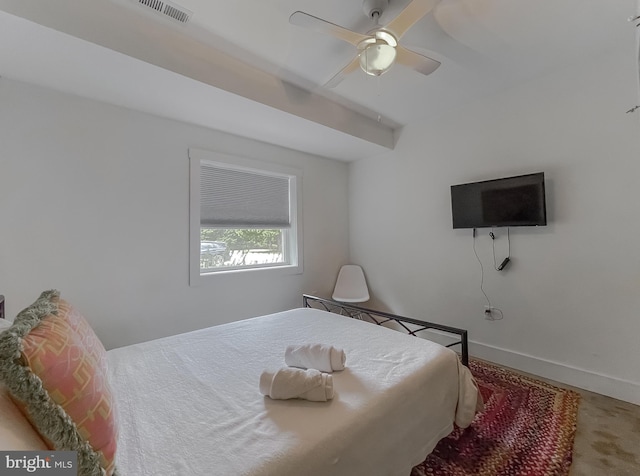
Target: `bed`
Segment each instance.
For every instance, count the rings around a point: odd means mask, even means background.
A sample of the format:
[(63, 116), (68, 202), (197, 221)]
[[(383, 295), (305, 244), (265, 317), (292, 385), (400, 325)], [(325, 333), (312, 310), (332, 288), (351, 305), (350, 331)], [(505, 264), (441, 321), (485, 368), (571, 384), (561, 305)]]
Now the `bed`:
[[(300, 475), (356, 475), (405, 476), (432, 451), (439, 440), (451, 432), (455, 424), (469, 425), (478, 407), (478, 391), (472, 377), (455, 352), (440, 345), (360, 320), (317, 309), (301, 308), (200, 330), (112, 350), (106, 352), (106, 370), (118, 416), (117, 451), (115, 461), (119, 475), (143, 476), (152, 475)], [(261, 371), (283, 367), (285, 347), (310, 342), (329, 343), (344, 350), (347, 357), (345, 370), (333, 373), (334, 398), (326, 403), (301, 400), (273, 400), (257, 392)], [(32, 439), (20, 440), (21, 449), (34, 444)], [(6, 444), (0, 430), (0, 444)], [(2, 401), (6, 415), (7, 399)]]

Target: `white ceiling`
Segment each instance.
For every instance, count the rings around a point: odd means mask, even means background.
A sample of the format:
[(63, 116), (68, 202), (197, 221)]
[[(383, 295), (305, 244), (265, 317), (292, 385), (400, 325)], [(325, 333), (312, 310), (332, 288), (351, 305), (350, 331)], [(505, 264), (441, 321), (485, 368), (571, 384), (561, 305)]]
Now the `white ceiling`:
[[(288, 17), (297, 9), (364, 34), (376, 25), (362, 12), (362, 0), (178, 0), (172, 2), (194, 13), (186, 26), (165, 18), (132, 0), (0, 0), (0, 76), (26, 81), (83, 96), (341, 160), (352, 160), (373, 156), (393, 147), (394, 132), (407, 123), (437, 119), (439, 115), (463, 108), (466, 104), (569, 64), (585, 61), (618, 47), (629, 35), (630, 24), (625, 20), (636, 12), (636, 0), (441, 0), (432, 12), (415, 24), (401, 40), (402, 45), (442, 62), (442, 66), (427, 77), (398, 65), (377, 79), (357, 70), (331, 91), (321, 86), (354, 57), (354, 47), (339, 40), (289, 24)], [(379, 23), (386, 24), (408, 4), (410, 0), (391, 0)]]

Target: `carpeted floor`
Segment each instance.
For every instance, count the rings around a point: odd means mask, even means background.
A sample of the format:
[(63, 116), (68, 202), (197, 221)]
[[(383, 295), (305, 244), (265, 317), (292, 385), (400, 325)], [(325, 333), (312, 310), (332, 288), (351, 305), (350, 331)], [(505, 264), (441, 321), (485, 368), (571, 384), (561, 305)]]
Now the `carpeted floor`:
[(476, 378), (485, 401), (485, 410), (478, 414), (470, 427), (464, 430), (458, 429), (441, 441), (423, 463), (415, 467), (411, 476), (567, 476), (572, 460), (572, 451), (576, 430), (579, 397), (578, 393), (478, 360), (472, 360), (469, 367)]

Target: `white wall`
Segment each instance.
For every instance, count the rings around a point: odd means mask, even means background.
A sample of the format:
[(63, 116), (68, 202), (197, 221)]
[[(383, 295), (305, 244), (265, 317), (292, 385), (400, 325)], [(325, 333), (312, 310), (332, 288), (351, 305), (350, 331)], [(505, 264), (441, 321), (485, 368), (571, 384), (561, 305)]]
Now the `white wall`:
[[(56, 288), (85, 314), (107, 348), (299, 306), (302, 292), (330, 293), (340, 265), (348, 260), (347, 172), (346, 164), (112, 106), (0, 78), (0, 214), (0, 293), (7, 297), (7, 313), (10, 318), (33, 301), (42, 290)], [(188, 147), (218, 151), (298, 167), (303, 171), (304, 274), (287, 276), (253, 273), (217, 277), (212, 283), (190, 288), (188, 284)]]
[[(582, 64), (567, 64), (565, 68), (478, 103), (434, 123), (415, 124), (402, 130), (396, 149), (387, 155), (353, 163), (350, 171), (351, 259), (364, 267), (371, 290), (381, 304), (398, 313), (468, 328), (474, 355), (640, 404), (640, 251), (640, 114), (625, 114), (637, 101), (637, 55), (632, 43)], [(475, 243), (485, 268), (485, 289), (494, 305), (504, 311), (504, 320), (491, 322), (484, 319), (483, 308), (486, 302), (480, 290), (480, 267), (473, 253), (471, 230), (452, 230), (449, 185), (534, 172), (545, 171), (549, 225), (541, 228), (511, 228), (511, 264), (505, 272), (495, 272), (488, 229), (483, 230)], [(495, 241), (498, 264), (506, 254), (506, 232), (501, 228)]]

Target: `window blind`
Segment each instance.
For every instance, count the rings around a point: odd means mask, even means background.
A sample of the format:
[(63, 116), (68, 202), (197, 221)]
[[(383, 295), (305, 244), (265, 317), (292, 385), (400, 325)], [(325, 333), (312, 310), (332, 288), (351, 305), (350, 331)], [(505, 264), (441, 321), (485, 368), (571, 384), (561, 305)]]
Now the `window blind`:
[(290, 228), (289, 176), (269, 175), (252, 171), (232, 169), (201, 162), (200, 178), (201, 226), (257, 228)]

